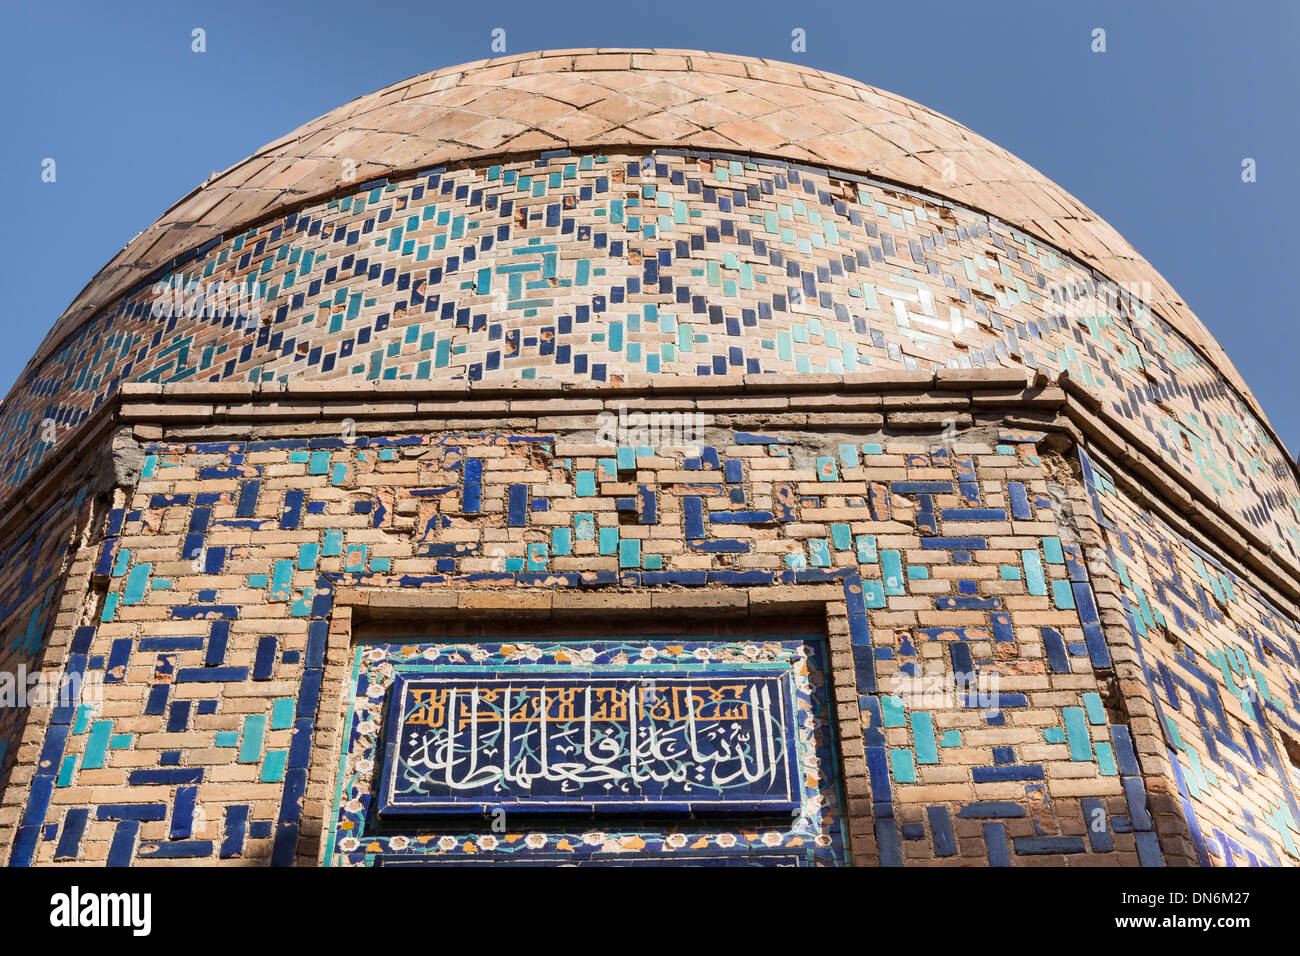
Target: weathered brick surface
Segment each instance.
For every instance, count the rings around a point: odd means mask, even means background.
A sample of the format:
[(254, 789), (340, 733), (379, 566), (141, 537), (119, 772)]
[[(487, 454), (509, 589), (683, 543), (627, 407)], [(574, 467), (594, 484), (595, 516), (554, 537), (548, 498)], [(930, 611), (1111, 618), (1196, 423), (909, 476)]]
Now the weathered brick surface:
[[(46, 668), (104, 672), (103, 700), (55, 717), (33, 709), (2, 810), (19, 821), (11, 862), (53, 863), (76, 811), (91, 811), (68, 862), (187, 860), (344, 863), (364, 860), (365, 848), (347, 843), (348, 808), (336, 801), (339, 759), (351, 760), (352, 725), (345, 723), (358, 621), (486, 621), (500, 633), (541, 623), (627, 627), (665, 619), (684, 629), (813, 618), (827, 636), (826, 665), (842, 804), (827, 807), (816, 825), (857, 864), (1180, 863), (1295, 859), (1287, 771), (1289, 620), (1223, 565), (1213, 571), (1173, 533), (1156, 538), (1094, 467), (1091, 483), (1075, 478), (1072, 462), (1044, 455), (1045, 433), (968, 429), (950, 440), (777, 428), (761, 435), (707, 427), (694, 450), (601, 444), (594, 405), (585, 416), (561, 414), (571, 431), (368, 433), (277, 438), (272, 424), (257, 441), (174, 442), (164, 433), (146, 440), (141, 477), (122, 486), (113, 510), (71, 554), (95, 583), (63, 598), (67, 616), (46, 649)], [(1231, 639), (1237, 626), (1272, 646), (1252, 670), (1269, 690), (1263, 725), (1190, 663), (1222, 658), (1231, 675), (1253, 649)], [(1194, 602), (1222, 617), (1195, 618), (1202, 645), (1187, 658), (1115, 625), (1165, 601), (1151, 632), (1191, 626)], [(1216, 758), (1198, 747), (1218, 707), (1230, 722)], [(1181, 585), (1128, 554), (1176, 556)], [(99, 818), (99, 806), (144, 805), (146, 819)], [(794, 831), (725, 835), (776, 847)], [(1227, 795), (1222, 778), (1252, 779), (1251, 799)]]

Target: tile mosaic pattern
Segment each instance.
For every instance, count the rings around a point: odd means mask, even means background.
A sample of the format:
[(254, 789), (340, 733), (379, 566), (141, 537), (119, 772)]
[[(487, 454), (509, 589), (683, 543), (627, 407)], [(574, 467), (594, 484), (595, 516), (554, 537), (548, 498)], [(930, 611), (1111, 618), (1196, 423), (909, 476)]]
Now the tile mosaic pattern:
[[(567, 864), (661, 862), (673, 865), (841, 865), (845, 841), (821, 641), (760, 639), (750, 643), (621, 639), (608, 641), (451, 644), (432, 643), (357, 645), (355, 652), (345, 744), (325, 857), (326, 865), (547, 861)], [(488, 671), (515, 682), (542, 675), (589, 674), (595, 678), (639, 672), (699, 676), (748, 668), (758, 673), (790, 672), (794, 678), (799, 711), (796, 722), (803, 791), (797, 811), (775, 821), (771, 813), (677, 821), (666, 826), (615, 820), (601, 821), (528, 817), (525, 802), (500, 801), (501, 813), (474, 819), (399, 822), (379, 826), (374, 810), (383, 725), (394, 679), (406, 674), (451, 676)]]
[[(58, 606), (67, 582), (63, 575), (67, 559), (75, 549), (93, 516), (84, 487), (51, 502), (20, 529), (16, 536), (0, 545), (0, 674), (6, 683), (0, 683), (0, 791), (9, 779), (15, 763), (25, 710), (16, 705), (19, 695), (36, 687), (27, 681), (39, 671), (42, 654), (55, 623)], [(69, 676), (76, 673), (76, 665), (69, 666)]]
[(408, 79), (352, 101), (257, 150), (252, 156), (200, 185), (135, 239), (87, 285), (38, 352), (41, 360), (56, 349), (71, 330), (142, 281), (196, 249), (335, 190), (349, 171), (360, 182), (458, 162), (487, 166), (487, 158), (564, 149), (594, 151), (638, 146), (745, 153), (838, 168), (920, 188), (1034, 233), (1118, 282), (1151, 285), (1151, 303), (1253, 402), (1227, 356), (1164, 279), (1100, 217), (1028, 165), (954, 121), (896, 95), (803, 65), (699, 51), (618, 49), (541, 51), (456, 66)]
[(1085, 477), (1106, 542), (1106, 558), (1122, 583), (1125, 616), (1174, 771), (1180, 801), (1202, 865), (1296, 865), (1300, 860), (1300, 718), (1300, 631), (1295, 620), (1271, 604), (1249, 581), (1185, 540), (1117, 489), (1110, 474), (1085, 458)]
[[(188, 315), (166, 319), (151, 314), (162, 287), (149, 282), (81, 328), (6, 400), (0, 412), (0, 479), (10, 488), (30, 475), (47, 452), (42, 421), (73, 428), (123, 382), (555, 380), (635, 383), (665, 376), (697, 378), (760, 372), (845, 374), (866, 369), (1027, 368), (1069, 373), (1137, 429), (1176, 467), (1293, 562), (1300, 561), (1300, 497), (1292, 464), (1245, 402), (1173, 326), (1063, 254), (998, 221), (842, 173), (703, 155), (572, 155), (559, 150), (534, 160), (428, 172), (393, 182), (383, 180), (205, 246), (162, 278)], [(205, 313), (215, 281), (246, 283), (265, 322)]]
[[(546, 434), (430, 434), (153, 445), (130, 505), (112, 514), (96, 571), (108, 584), (98, 622), (77, 629), (70, 661), (103, 672), (115, 707), (72, 706), (52, 721), (10, 861), (14, 865), (63, 859), (124, 865), (141, 858), (293, 862), (303, 820), (314, 733), (336, 692), (324, 687), (330, 620), (337, 587), (438, 590), (450, 587), (620, 595), (674, 588), (831, 585), (843, 599), (845, 633), (829, 635), (852, 653), (860, 726), (841, 726), (848, 764), (860, 764), (869, 790), (849, 790), (847, 800), (870, 825), (855, 838), (885, 866), (920, 858), (1011, 865), (1106, 853), (1104, 862), (1159, 865), (1162, 856), (1127, 728), (1114, 724), (1099, 694), (1111, 666), (1087, 569), (1037, 447), (1041, 434), (1007, 430), (992, 443), (949, 447), (901, 441), (828, 443), (820, 434), (721, 433), (706, 436), (697, 453), (658, 448), (608, 449)], [(350, 748), (366, 736), (354, 720)], [(392, 647), (379, 666), (410, 650)]]

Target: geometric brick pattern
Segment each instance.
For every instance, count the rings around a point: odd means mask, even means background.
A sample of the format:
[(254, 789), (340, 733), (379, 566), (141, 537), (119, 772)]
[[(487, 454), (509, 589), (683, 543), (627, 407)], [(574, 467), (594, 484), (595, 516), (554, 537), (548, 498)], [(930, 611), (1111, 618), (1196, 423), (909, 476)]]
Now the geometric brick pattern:
[[(381, 181), (208, 246), (160, 279), (186, 315), (154, 316), (161, 286), (147, 284), (80, 330), (6, 401), (0, 419), (3, 478), (10, 487), (26, 478), (49, 450), (45, 421), (73, 428), (123, 382), (420, 380), (637, 382), (681, 376), (703, 382), (740, 373), (846, 374), (863, 369), (1027, 368), (1072, 374), (1238, 519), (1294, 564), (1300, 554), (1300, 501), (1293, 466), (1241, 397), (1167, 321), (1059, 252), (996, 220), (844, 174), (718, 157), (556, 154), (528, 161), (422, 174), (399, 182)], [(208, 313), (199, 289), (217, 280), (251, 287), (264, 322)]]
[(465, 162), (484, 168), (492, 161), (554, 150), (605, 151), (628, 146), (737, 153), (833, 168), (915, 187), (1029, 232), (1118, 282), (1150, 289), (1151, 304), (1226, 375), (1231, 385), (1254, 402), (1228, 358), (1176, 292), (1114, 229), (1077, 199), (1019, 159), (948, 117), (894, 94), (799, 64), (700, 51), (615, 49), (539, 51), (458, 65), (404, 80), (335, 109), (257, 150), (252, 156), (204, 182), (131, 242), (81, 292), (38, 352), (38, 361), (57, 349), (72, 329), (195, 249), (292, 210), (293, 206), (334, 194), (349, 171), (356, 182), (405, 176), (421, 169)]
[[(98, 619), (74, 635), (68, 668), (103, 669), (107, 695), (102, 709), (80, 705), (54, 717), (46, 737), (11, 861), (244, 858), (290, 863), (298, 852), (314, 739), (342, 734), (344, 680), (324, 689), (328, 653), (350, 674), (354, 651), (327, 643), (338, 590), (480, 588), (518, 606), (540, 592), (593, 608), (605, 592), (610, 613), (632, 614), (640, 593), (831, 586), (836, 607), (829, 636), (855, 674), (838, 704), (848, 800), (862, 812), (853, 854), (888, 865), (919, 857), (1002, 865), (1096, 854), (1111, 862), (1161, 863), (1162, 854), (1132, 738), (1107, 689), (1113, 669), (1071, 503), (1037, 448), (1039, 433), (1003, 430), (993, 441), (827, 440), (783, 429), (774, 434), (709, 433), (696, 451), (602, 446), (576, 435), (456, 433), (155, 444), (130, 500), (112, 514), (96, 563), (106, 589)], [(337, 763), (320, 784), (335, 793)]]
[(1133, 504), (1115, 485), (1104, 469), (1089, 463), (1086, 473), (1099, 524), (1104, 528), (1105, 555), (1121, 586), (1123, 610), (1159, 729), (1150, 743), (1165, 750), (1200, 863), (1204, 865), (1255, 865), (1300, 859), (1297, 793), (1300, 788), (1300, 644), (1296, 621), (1278, 609), (1252, 585), (1214, 557), (1180, 539), (1156, 517)]

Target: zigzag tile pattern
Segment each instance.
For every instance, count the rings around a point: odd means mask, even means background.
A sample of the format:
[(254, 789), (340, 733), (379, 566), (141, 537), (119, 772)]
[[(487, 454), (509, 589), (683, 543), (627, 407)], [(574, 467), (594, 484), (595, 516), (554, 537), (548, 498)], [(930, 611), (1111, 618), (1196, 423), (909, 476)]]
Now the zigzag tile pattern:
[(83, 289), (39, 351), (33, 366), (59, 347), (72, 330), (134, 287), (199, 248), (310, 199), (346, 189), (345, 176), (364, 181), (446, 164), (522, 153), (634, 146), (747, 153), (842, 169), (914, 187), (985, 212), (1057, 246), (1115, 281), (1150, 289), (1150, 303), (1217, 366), (1249, 403), (1254, 401), (1226, 355), (1165, 280), (1101, 218), (1027, 164), (954, 121), (897, 95), (800, 65), (699, 51), (667, 50), (569, 50), (531, 53), (460, 65), (414, 77), (351, 102), (262, 147), (244, 161), (203, 183), (132, 241)]
[(1248, 403), (1169, 321), (1080, 263), (997, 220), (844, 173), (705, 155), (561, 153), (525, 161), (428, 172), (395, 182), (377, 181), (207, 246), (80, 329), (14, 390), (0, 411), (1, 478), (9, 488), (29, 476), (50, 448), (49, 435), (66, 434), (123, 382), (555, 380), (642, 383), (667, 376), (708, 382), (714, 376), (764, 372), (846, 374), (867, 369), (1032, 368), (1054, 375), (1067, 370), (1146, 436), (1155, 454), (1173, 463), (1294, 566), (1300, 562), (1300, 501), (1294, 467)]

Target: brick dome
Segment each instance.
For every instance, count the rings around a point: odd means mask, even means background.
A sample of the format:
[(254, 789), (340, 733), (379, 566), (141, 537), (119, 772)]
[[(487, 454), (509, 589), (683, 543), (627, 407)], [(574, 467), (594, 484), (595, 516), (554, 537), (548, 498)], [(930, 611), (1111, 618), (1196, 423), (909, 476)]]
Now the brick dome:
[(1222, 349), (1168, 283), (1115, 230), (1074, 197), (1021, 160), (946, 116), (899, 96), (841, 76), (790, 63), (692, 50), (587, 49), (535, 52), (463, 64), (416, 76), (348, 103), (275, 140), (191, 191), (134, 239), (97, 274), (67, 308), (32, 361), (44, 359), (79, 324), (143, 280), (220, 235), (229, 235), (308, 201), (340, 191), (339, 163), (354, 160), (357, 183), (449, 163), (560, 149), (583, 150), (615, 146), (728, 151), (827, 166), (880, 177), (977, 209), (1039, 236), (1121, 284), (1150, 283), (1153, 306), (1208, 357), (1253, 406), (1254, 399)]
[[(1273, 525), (1270, 509), (1295, 500), (1295, 466), (1222, 349), (1158, 273), (1104, 221), (1033, 168), (952, 120), (891, 93), (798, 65), (676, 49), (543, 51), (425, 73), (355, 100), (266, 145), (180, 200), (100, 271), (60, 317), (0, 410), (0, 437), (16, 450), (0, 480), (11, 488), (42, 458), (41, 423), (71, 428), (124, 382), (415, 380), (489, 382), (525, 378), (625, 382), (657, 377), (987, 366), (1066, 371), (1145, 426), (1158, 446), (1216, 460), (1258, 455), (1274, 488), (1250, 490), (1241, 476), (1199, 476), (1252, 524)], [(265, 323), (258, 329), (189, 316), (194, 286), (251, 283)], [(843, 271), (857, 264), (921, 289), (877, 297), (878, 283)], [(1297, 544), (1278, 525), (1267, 533), (1293, 553)], [(524, 282), (534, 264), (547, 295)], [(543, 236), (564, 240), (548, 253), (536, 253)], [(492, 309), (507, 318), (499, 328), (486, 319)], [(160, 282), (176, 290), (159, 303)], [(1216, 430), (1225, 415), (1234, 436)]]

